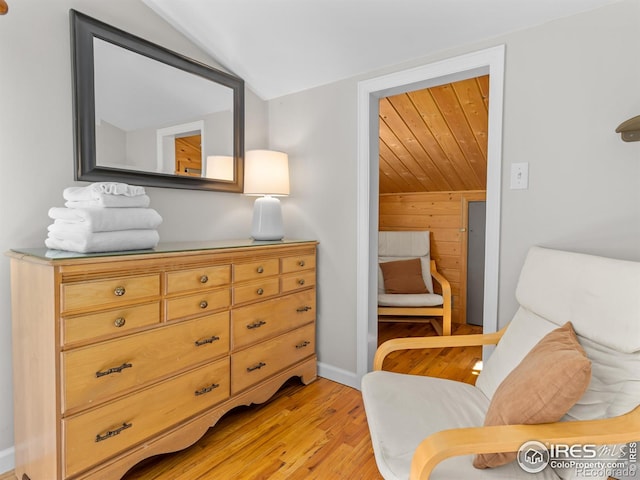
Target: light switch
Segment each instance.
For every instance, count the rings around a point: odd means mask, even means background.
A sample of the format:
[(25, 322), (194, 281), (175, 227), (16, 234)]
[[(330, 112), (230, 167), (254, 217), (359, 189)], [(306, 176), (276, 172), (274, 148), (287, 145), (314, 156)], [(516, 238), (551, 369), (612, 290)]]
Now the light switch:
[(522, 163), (511, 163), (510, 189), (528, 189), (528, 165), (527, 161)]

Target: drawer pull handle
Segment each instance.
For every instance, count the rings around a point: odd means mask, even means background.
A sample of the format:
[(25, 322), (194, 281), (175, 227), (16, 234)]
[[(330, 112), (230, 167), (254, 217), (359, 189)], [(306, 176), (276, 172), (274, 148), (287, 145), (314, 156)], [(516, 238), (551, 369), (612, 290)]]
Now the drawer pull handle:
[(95, 440), (95, 442), (100, 442), (104, 440), (106, 440), (115, 436), (119, 434), (123, 431), (133, 426), (132, 423), (123, 423), (120, 427), (113, 430), (108, 431), (105, 433), (101, 435), (102, 434), (97, 434)]
[(257, 321), (247, 325), (246, 328), (249, 329), (255, 329), (260, 327), (266, 324), (266, 322), (262, 320), (258, 320), (260, 321)]
[(134, 366), (130, 363), (123, 363), (123, 364), (117, 367), (113, 367), (108, 369), (108, 370), (96, 372), (96, 378), (98, 378), (115, 373), (121, 373), (124, 369), (131, 368)]
[(295, 346), (296, 349), (300, 349), (305, 347), (309, 345), (312, 342), (306, 340), (301, 343)]
[(126, 291), (125, 287), (121, 286), (119, 286), (114, 289), (114, 295), (117, 296), (121, 296), (125, 295)]
[(212, 343), (216, 341), (220, 340), (220, 337), (214, 335), (208, 338), (202, 340), (198, 340), (194, 342), (196, 346), (200, 346)]
[(312, 307), (308, 306), (304, 306), (302, 307), (298, 307), (296, 311), (300, 313), (308, 311), (312, 309)]
[(305, 280), (303, 279), (299, 279), (298, 282), (299, 285), (302, 286), (305, 284)]
[(196, 397), (197, 396), (203, 395), (212, 391), (215, 389), (220, 387), (220, 385), (215, 383), (194, 392)]
[(259, 363), (251, 367), (247, 367), (247, 372), (251, 372), (257, 370), (258, 370), (266, 366), (266, 363), (262, 362), (259, 362)]
[(264, 272), (264, 268), (261, 266), (260, 265), (257, 269), (257, 273), (262, 274)]
[(120, 317), (114, 320), (114, 326), (119, 328), (125, 325), (126, 321), (127, 320), (123, 317)]
[(204, 301), (201, 301), (199, 305), (201, 309), (206, 309), (208, 306), (208, 302), (206, 300), (202, 300)]
[(300, 260), (298, 263), (298, 264), (300, 267), (304, 267), (305, 266), (305, 262), (304, 260)]
[(204, 284), (208, 282), (208, 280), (209, 280), (207, 275), (205, 274), (200, 277), (200, 283)]
[(256, 292), (258, 296), (259, 295), (263, 295), (264, 291), (263, 288), (258, 288)]

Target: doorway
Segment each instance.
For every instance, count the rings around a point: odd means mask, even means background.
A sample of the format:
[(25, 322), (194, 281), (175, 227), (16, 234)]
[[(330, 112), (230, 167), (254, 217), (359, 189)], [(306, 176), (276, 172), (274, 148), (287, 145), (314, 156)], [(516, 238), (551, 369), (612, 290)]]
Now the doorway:
[[(467, 324), (467, 269), (468, 205), (475, 201), (485, 200), (486, 191), (489, 83), (489, 74), (383, 97), (379, 101), (379, 230), (425, 230), (430, 232), (431, 259), (435, 261), (439, 272), (450, 282), (451, 294), (453, 324)], [(383, 328), (392, 318), (383, 317)], [(482, 309), (482, 293), (480, 293), (480, 309)]]
[(358, 170), (357, 233), (357, 329), (357, 382), (370, 369), (377, 344), (377, 303), (376, 298), (377, 276), (369, 274), (377, 270), (377, 254), (378, 206), (370, 199), (378, 197), (378, 100), (382, 97), (482, 75), (490, 74), (489, 136), (488, 140), (487, 201), (485, 285), (483, 315), (483, 329), (485, 333), (497, 331), (498, 267), (499, 249), (500, 194), (504, 57), (504, 45), (361, 82), (358, 86)]

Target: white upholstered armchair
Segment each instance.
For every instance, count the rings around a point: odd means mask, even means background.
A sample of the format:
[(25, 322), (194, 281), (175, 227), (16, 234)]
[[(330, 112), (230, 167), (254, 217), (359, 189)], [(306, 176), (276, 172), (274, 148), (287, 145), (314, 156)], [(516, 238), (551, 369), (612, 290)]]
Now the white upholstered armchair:
[[(435, 263), (430, 256), (430, 231), (380, 231), (378, 238), (378, 316), (402, 316), (421, 317), (432, 324), (435, 330), (441, 335), (451, 335), (451, 287), (445, 277), (438, 272)], [(442, 294), (434, 293), (433, 279), (440, 285)]]
[[(362, 392), (377, 465), (385, 480), (518, 479), (547, 479), (551, 480), (583, 478), (586, 473), (549, 463), (536, 473), (526, 473), (515, 459), (516, 455), (493, 455), (500, 452), (516, 452), (528, 441), (535, 440), (545, 445), (610, 445), (608, 449), (597, 448), (597, 456), (617, 460), (626, 450), (611, 446), (640, 441), (640, 263), (534, 247), (528, 253), (515, 291), (519, 306), (510, 324), (499, 332), (485, 335), (392, 339), (380, 346), (374, 360), (374, 370), (363, 377)], [(385, 356), (395, 350), (497, 344), (496, 349), (486, 361), (475, 386), (449, 380), (381, 371)], [(604, 471), (589, 471), (589, 478), (606, 479), (611, 473)]]

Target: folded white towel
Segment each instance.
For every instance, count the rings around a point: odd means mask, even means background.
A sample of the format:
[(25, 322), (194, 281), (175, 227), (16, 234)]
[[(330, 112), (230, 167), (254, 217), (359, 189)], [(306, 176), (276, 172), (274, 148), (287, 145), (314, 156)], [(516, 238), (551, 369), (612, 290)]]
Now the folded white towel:
[(97, 182), (84, 187), (69, 187), (64, 189), (63, 196), (65, 200), (74, 201), (82, 201), (99, 199), (106, 195), (116, 195), (133, 197), (146, 194), (144, 187), (138, 186), (134, 186), (123, 183), (115, 182)]
[(131, 250), (148, 249), (156, 247), (159, 241), (158, 231), (149, 229), (147, 230), (127, 230), (108, 232), (100, 232), (85, 234), (75, 234), (69, 233), (59, 237), (57, 233), (49, 232), (49, 236), (45, 240), (45, 244), (49, 249), (63, 250), (84, 253), (106, 252)]
[(65, 206), (68, 208), (103, 208), (107, 207), (114, 208), (144, 208), (148, 207), (150, 203), (150, 199), (146, 194), (130, 197), (126, 196), (102, 194), (99, 198), (89, 200), (69, 201), (65, 202)]
[(48, 227), (50, 232), (96, 232), (141, 229), (155, 229), (162, 223), (163, 219), (154, 209), (146, 208), (68, 208), (52, 207), (48, 213), (49, 217), (54, 219), (54, 223)]

